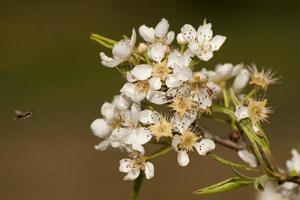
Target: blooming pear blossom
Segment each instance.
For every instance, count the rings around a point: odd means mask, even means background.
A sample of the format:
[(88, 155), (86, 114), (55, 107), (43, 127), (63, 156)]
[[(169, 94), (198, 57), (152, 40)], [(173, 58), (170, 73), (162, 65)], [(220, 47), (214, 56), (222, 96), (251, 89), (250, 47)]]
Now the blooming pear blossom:
[(188, 165), (189, 163), (189, 159), (188, 152), (192, 152), (195, 148), (197, 150), (198, 154), (203, 156), (207, 154), (209, 152), (215, 149), (215, 144), (212, 140), (208, 139), (202, 139), (199, 143), (200, 138), (196, 134), (189, 130), (184, 131), (181, 135), (174, 135), (172, 142), (172, 146), (174, 150), (178, 152), (177, 159), (179, 165), (183, 167)]
[(289, 172), (297, 172), (295, 173), (300, 174), (300, 156), (299, 152), (295, 149), (292, 149), (291, 151), (292, 157), (291, 159), (286, 161), (286, 165)]
[(140, 36), (147, 42), (152, 43), (160, 42), (167, 45), (172, 44), (170, 43), (174, 40), (175, 34), (173, 31), (169, 31), (169, 22), (164, 18), (162, 18), (160, 22), (157, 24), (155, 28), (149, 27), (145, 25), (140, 26), (138, 31), (139, 31)]
[[(267, 99), (257, 97), (264, 96), (268, 87), (279, 81), (270, 70), (258, 70), (256, 66), (249, 67), (243, 64), (234, 64), (230, 63), (218, 64), (213, 68), (203, 68), (200, 61), (209, 61), (213, 56), (214, 52), (219, 50), (227, 38), (220, 35), (213, 36), (212, 25), (205, 22), (196, 30), (191, 24), (186, 24), (180, 28), (180, 33), (176, 35), (177, 45), (171, 45), (176, 33), (169, 31), (169, 22), (163, 18), (154, 28), (143, 25), (138, 28), (139, 35), (145, 40), (135, 47), (136, 39), (136, 32), (133, 28), (131, 38), (126, 38), (113, 45), (111, 58), (101, 51), (101, 61), (104, 66), (117, 69), (125, 78), (125, 82), (120, 91), (120, 95), (115, 96), (112, 102), (104, 102), (100, 108), (101, 116), (93, 121), (90, 126), (92, 133), (101, 139), (100, 143), (94, 147), (98, 150), (105, 150), (109, 147), (116, 148), (127, 154), (127, 158), (120, 160), (119, 171), (126, 174), (123, 180), (136, 180), (142, 172), (146, 179), (151, 179), (154, 175), (154, 165), (148, 161), (154, 159), (172, 150), (177, 153), (177, 161), (180, 166), (187, 166), (190, 161), (190, 153), (196, 150), (199, 155), (205, 156), (216, 148), (216, 144), (236, 150), (239, 157), (252, 168), (262, 169), (257, 171), (260, 175), (248, 176), (253, 178), (248, 178), (234, 169), (238, 178), (233, 178), (202, 190), (210, 190), (216, 187), (222, 187), (227, 190), (252, 181), (257, 185), (266, 181), (265, 190), (257, 195), (257, 200), (300, 200), (300, 188), (297, 183), (300, 172), (300, 155), (294, 148), (291, 152), (293, 157), (286, 161), (286, 170), (279, 168), (272, 158), (272, 153), (269, 149), (266, 136), (263, 131), (262, 123), (267, 121), (272, 111), (267, 105)], [(224, 137), (203, 128), (202, 123), (206, 123), (203, 117), (226, 123), (232, 128), (231, 133)], [(102, 37), (98, 37), (97, 41), (104, 46), (110, 48), (114, 40)], [(145, 154), (148, 142), (154, 147), (160, 144), (162, 148), (149, 154)], [(210, 156), (226, 164), (232, 162), (217, 156)], [(258, 134), (253, 140), (252, 133)], [(250, 170), (250, 168), (243, 168), (243, 170)], [(250, 151), (255, 150), (255, 155)], [(218, 116), (217, 112), (223, 114)]]
[(196, 30), (192, 26), (187, 24), (182, 27), (181, 32), (183, 35), (182, 39), (183, 38), (188, 42), (188, 46), (192, 54), (197, 56), (200, 60), (206, 61), (210, 60), (213, 56), (213, 51), (218, 51), (223, 44), (225, 42), (226, 38), (225, 36), (217, 35), (213, 37), (212, 27), (211, 23), (206, 24), (206, 23), (198, 27), (197, 33)]
[(142, 169), (142, 171), (144, 171), (146, 179), (150, 179), (154, 177), (154, 165), (150, 162), (145, 160), (142, 154), (136, 153), (134, 154), (137, 154), (133, 156), (133, 159), (124, 159), (120, 160), (119, 171), (127, 174), (124, 178), (124, 180), (129, 180), (131, 181), (137, 179), (140, 174)]
[(132, 53), (133, 50), (135, 45), (136, 39), (136, 33), (134, 28), (132, 31), (132, 35), (130, 39), (127, 39), (127, 38), (120, 41), (113, 45), (112, 52), (113, 57), (110, 57), (108, 56), (103, 52), (100, 53), (101, 60), (102, 65), (107, 66), (105, 67), (113, 68), (117, 66), (128, 59)]

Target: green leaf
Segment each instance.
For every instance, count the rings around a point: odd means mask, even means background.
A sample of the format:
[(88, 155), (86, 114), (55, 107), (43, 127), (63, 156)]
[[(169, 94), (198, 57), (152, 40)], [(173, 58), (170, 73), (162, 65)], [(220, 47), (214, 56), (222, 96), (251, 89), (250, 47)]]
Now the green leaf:
[(253, 183), (253, 180), (251, 180), (239, 177), (233, 177), (229, 179), (228, 179), (212, 185), (211, 186), (194, 191), (195, 194), (214, 194), (221, 193), (229, 191), (243, 187)]
[(267, 175), (262, 175), (262, 176), (255, 178), (254, 185), (256, 190), (259, 191), (263, 191), (264, 189), (265, 184), (266, 184), (269, 179)]
[(257, 171), (257, 169), (249, 167), (245, 165), (233, 162), (220, 157), (220, 156), (217, 155), (213, 153), (208, 153), (208, 156), (221, 163), (229, 166), (232, 167), (238, 168), (250, 171)]
[(292, 170), (289, 174), (291, 177), (295, 177), (299, 176), (299, 174), (296, 170)]

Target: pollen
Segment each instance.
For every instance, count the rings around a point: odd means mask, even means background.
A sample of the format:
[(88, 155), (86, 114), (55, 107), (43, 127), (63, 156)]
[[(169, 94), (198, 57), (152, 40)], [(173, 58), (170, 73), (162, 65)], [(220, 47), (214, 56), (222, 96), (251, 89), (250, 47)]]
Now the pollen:
[(268, 86), (272, 84), (275, 84), (279, 82), (279, 78), (275, 77), (274, 78), (274, 73), (270, 70), (266, 70), (258, 71), (257, 67), (256, 66), (252, 66), (254, 67), (250, 68), (251, 79), (250, 84), (255, 85), (265, 90), (267, 90)]
[(267, 107), (267, 99), (263, 99), (257, 100), (258, 99), (249, 98), (248, 101), (248, 109), (249, 115), (251, 120), (256, 123), (261, 122), (267, 121), (268, 118), (271, 113), (273, 112), (271, 108), (269, 107)]
[(150, 126), (149, 128), (153, 135), (156, 137), (156, 138), (158, 142), (161, 137), (171, 137), (173, 136), (172, 131), (172, 124), (166, 118), (161, 115), (159, 119), (159, 122), (155, 124)]
[(190, 130), (187, 130), (182, 134), (181, 139), (181, 143), (178, 145), (179, 149), (183, 149), (187, 151), (193, 151), (193, 148), (194, 146), (200, 138)]
[(166, 61), (163, 61), (163, 62), (155, 64), (152, 68), (152, 75), (155, 77), (160, 77), (161, 80), (166, 80), (167, 76), (172, 72), (172, 68), (171, 70), (167, 65)]
[(200, 76), (196, 75), (195, 74), (189, 82), (190, 86), (192, 90), (193, 91), (197, 91), (201, 88), (205, 87), (207, 82), (207, 80), (202, 79)]
[(137, 80), (136, 85), (139, 91), (144, 92), (148, 92), (150, 88), (150, 85), (148, 80), (143, 80), (145, 81), (138, 81)]
[(192, 108), (196, 106), (195, 102), (192, 99), (183, 97), (181, 96), (176, 96), (173, 100), (173, 102), (168, 106), (170, 107), (174, 110), (179, 113), (179, 114), (182, 118), (186, 112), (191, 110)]

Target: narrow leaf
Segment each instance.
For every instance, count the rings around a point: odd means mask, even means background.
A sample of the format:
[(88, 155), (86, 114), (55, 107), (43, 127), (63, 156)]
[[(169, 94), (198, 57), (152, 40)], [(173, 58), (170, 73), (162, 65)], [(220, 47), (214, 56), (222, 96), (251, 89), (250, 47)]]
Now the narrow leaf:
[(251, 180), (239, 177), (231, 177), (233, 178), (228, 179), (212, 185), (208, 187), (196, 190), (194, 193), (197, 194), (214, 194), (221, 193), (229, 191), (243, 187), (253, 183), (253, 180)]

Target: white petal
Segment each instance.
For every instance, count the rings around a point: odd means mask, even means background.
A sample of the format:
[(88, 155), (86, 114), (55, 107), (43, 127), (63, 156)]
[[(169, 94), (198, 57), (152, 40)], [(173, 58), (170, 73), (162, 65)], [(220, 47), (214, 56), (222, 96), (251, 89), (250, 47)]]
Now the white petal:
[(131, 107), (130, 114), (131, 121), (131, 125), (137, 126), (137, 125), (139, 121), (140, 116), (139, 116), (141, 109), (141, 105), (138, 103), (133, 103)]
[(143, 146), (139, 144), (133, 144), (132, 143), (131, 148), (130, 150), (134, 150), (139, 152), (144, 155), (145, 154), (145, 150)]
[(152, 72), (151, 66), (146, 64), (139, 64), (141, 65), (137, 65), (132, 69), (131, 74), (139, 80), (144, 80), (148, 79), (151, 75), (151, 70)]
[(91, 124), (90, 127), (94, 135), (100, 137), (100, 138), (104, 138), (111, 132), (111, 128), (104, 119), (98, 119), (94, 120)]
[(140, 172), (140, 170), (138, 169), (134, 169), (130, 171), (129, 171), (127, 175), (125, 176), (123, 180), (134, 180), (139, 176)]
[(199, 55), (197, 54), (201, 53), (201, 48), (197, 42), (195, 41), (191, 41), (188, 45), (188, 47), (190, 51), (193, 55)]
[(205, 110), (206, 109), (212, 106), (212, 98), (207, 89), (205, 88), (204, 88), (200, 90), (199, 93), (198, 98), (199, 106), (200, 108)]
[(148, 125), (156, 123), (159, 121), (159, 113), (155, 111), (148, 110), (144, 110), (140, 112), (140, 122), (144, 124), (144, 125)]
[(109, 138), (110, 142), (111, 140), (111, 146), (115, 148), (121, 147), (121, 146), (125, 144), (125, 143), (128, 139), (131, 132), (129, 128), (117, 128), (115, 129), (114, 129), (110, 137)]
[(124, 94), (128, 97), (133, 101), (135, 102), (139, 102), (143, 100), (145, 98), (146, 94), (141, 91), (139, 91), (136, 85), (132, 83), (125, 83), (123, 87), (121, 88), (120, 92)]
[(148, 129), (144, 127), (139, 127), (135, 129), (134, 129), (130, 135), (127, 141), (128, 144), (137, 144), (141, 145), (145, 144), (151, 140), (152, 136), (151, 131)]
[(175, 37), (175, 33), (172, 31), (168, 32), (168, 33), (166, 37), (165, 43), (166, 45), (170, 45), (173, 41)]
[(110, 141), (108, 140), (104, 140), (102, 141), (97, 145), (94, 146), (96, 150), (105, 151), (108, 147), (110, 145)]
[(160, 38), (164, 38), (165, 37), (167, 33), (169, 28), (169, 24), (167, 20), (164, 17), (157, 25), (155, 28), (155, 35)]
[(143, 25), (139, 27), (139, 33), (142, 38), (146, 41), (152, 43), (154, 43), (155, 37), (155, 32), (153, 28), (152, 27), (150, 28), (145, 25)]
[(137, 81), (138, 79), (132, 75), (134, 74), (131, 73), (131, 71), (128, 71), (126, 74), (126, 79), (127, 81), (132, 83), (133, 82)]
[(218, 80), (225, 80), (231, 78), (233, 75), (233, 64), (229, 63), (224, 63), (226, 64), (221, 64), (217, 65), (215, 69), (216, 75)]
[(148, 53), (147, 53), (150, 59), (151, 59), (158, 63), (162, 61), (161, 60), (164, 58), (165, 46), (160, 43), (156, 43), (152, 45), (148, 48)]
[(114, 118), (115, 114), (115, 107), (112, 103), (106, 102), (102, 105), (101, 110), (101, 114), (106, 118), (104, 119), (111, 120)]
[(154, 165), (150, 162), (146, 162), (145, 165), (145, 173), (146, 179), (150, 179), (154, 177)]
[(101, 60), (101, 64), (107, 67), (112, 68), (116, 67), (118, 65), (122, 62), (124, 62), (121, 59), (117, 58), (112, 58), (105, 55), (105, 53), (101, 52), (100, 54)]
[(153, 78), (149, 79), (150, 88), (154, 90), (159, 90), (161, 88), (162, 84), (161, 79), (158, 77), (151, 77)]
[(171, 146), (172, 146), (174, 150), (178, 152), (178, 146), (181, 142), (181, 136), (176, 134), (176, 135), (173, 136), (172, 142)]
[(254, 167), (254, 168), (258, 166), (257, 161), (255, 156), (247, 150), (240, 150), (237, 152), (240, 158), (245, 162), (249, 164), (249, 166)]
[(177, 33), (176, 39), (178, 44), (180, 45), (184, 45), (188, 43), (188, 42), (183, 35), (183, 33), (179, 33), (178, 35)]
[(161, 105), (167, 103), (166, 93), (161, 91), (157, 91), (151, 90), (153, 91), (149, 91), (147, 95), (147, 99), (152, 103), (159, 105)]
[(132, 47), (130, 45), (129, 40), (128, 42), (125, 38), (124, 40), (122, 40), (117, 43), (113, 46), (112, 53), (115, 59), (116, 58), (120, 58), (121, 60), (125, 60), (131, 55)]
[(215, 149), (215, 144), (213, 140), (209, 139), (202, 139), (200, 142), (194, 145), (199, 155), (205, 156), (207, 153)]
[(195, 29), (192, 25), (188, 24), (186, 24), (181, 28), (181, 32), (183, 35), (183, 37), (185, 41), (189, 42), (195, 39), (197, 35), (197, 33)]
[(195, 112), (188, 112), (182, 117), (178, 114), (180, 113), (175, 113), (172, 118), (171, 121), (171, 122), (174, 126), (174, 130), (180, 133), (182, 133), (188, 129), (192, 123), (196, 120), (197, 116), (197, 113)]
[(208, 41), (212, 39), (213, 33), (211, 27), (212, 29), (212, 27), (211, 23), (207, 23), (209, 24), (205, 24), (201, 26), (200, 25), (197, 31), (197, 39), (199, 43), (203, 43), (204, 41)]
[(217, 36), (214, 36), (210, 43), (211, 46), (211, 50), (214, 51), (218, 51), (223, 44), (225, 42), (226, 38), (225, 36), (215, 35)]
[(248, 70), (246, 69), (241, 69), (241, 70), (237, 75), (234, 80), (232, 88), (236, 91), (240, 91), (241, 90), (245, 87), (246, 87), (250, 78), (250, 74)]
[(189, 157), (186, 151), (179, 151), (177, 157), (178, 164), (183, 167), (188, 165), (189, 163)]
[(135, 45), (137, 36), (136, 37), (136, 32), (134, 28), (132, 30), (131, 40), (130, 38), (130, 45), (132, 49)]
[(133, 160), (129, 159), (122, 159), (121, 161), (120, 159), (119, 166), (119, 171), (125, 173), (127, 173), (132, 170), (133, 164)]
[(173, 68), (173, 73), (175, 76), (177, 80), (183, 81), (183, 82), (188, 80), (192, 78), (193, 73), (191, 69), (188, 67), (182, 66), (182, 67), (175, 65)]
[(113, 104), (114, 105), (120, 110), (124, 110), (128, 109), (128, 106), (129, 108), (131, 102), (130, 101), (130, 100), (123, 95), (118, 95), (114, 97)]
[(213, 82), (209, 81), (210, 82), (207, 82), (206, 86), (212, 91), (214, 96), (219, 95), (220, 94), (222, 90), (221, 86)]
[(165, 82), (167, 87), (170, 88), (174, 88), (179, 87), (183, 84), (182, 83), (179, 79), (176, 78), (174, 74), (170, 74), (172, 75), (168, 75), (167, 79), (166, 77), (166, 82)]
[(238, 121), (239, 121), (241, 120), (249, 117), (248, 108), (247, 106), (240, 105), (236, 107), (235, 115)]
[(210, 60), (213, 56), (213, 52), (211, 51), (206, 51), (208, 52), (203, 52), (199, 54), (197, 54), (197, 57), (201, 60), (206, 61)]
[(299, 175), (300, 173), (300, 155), (296, 149), (293, 149), (291, 150), (292, 158), (286, 162), (286, 165), (289, 172), (296, 171)]

